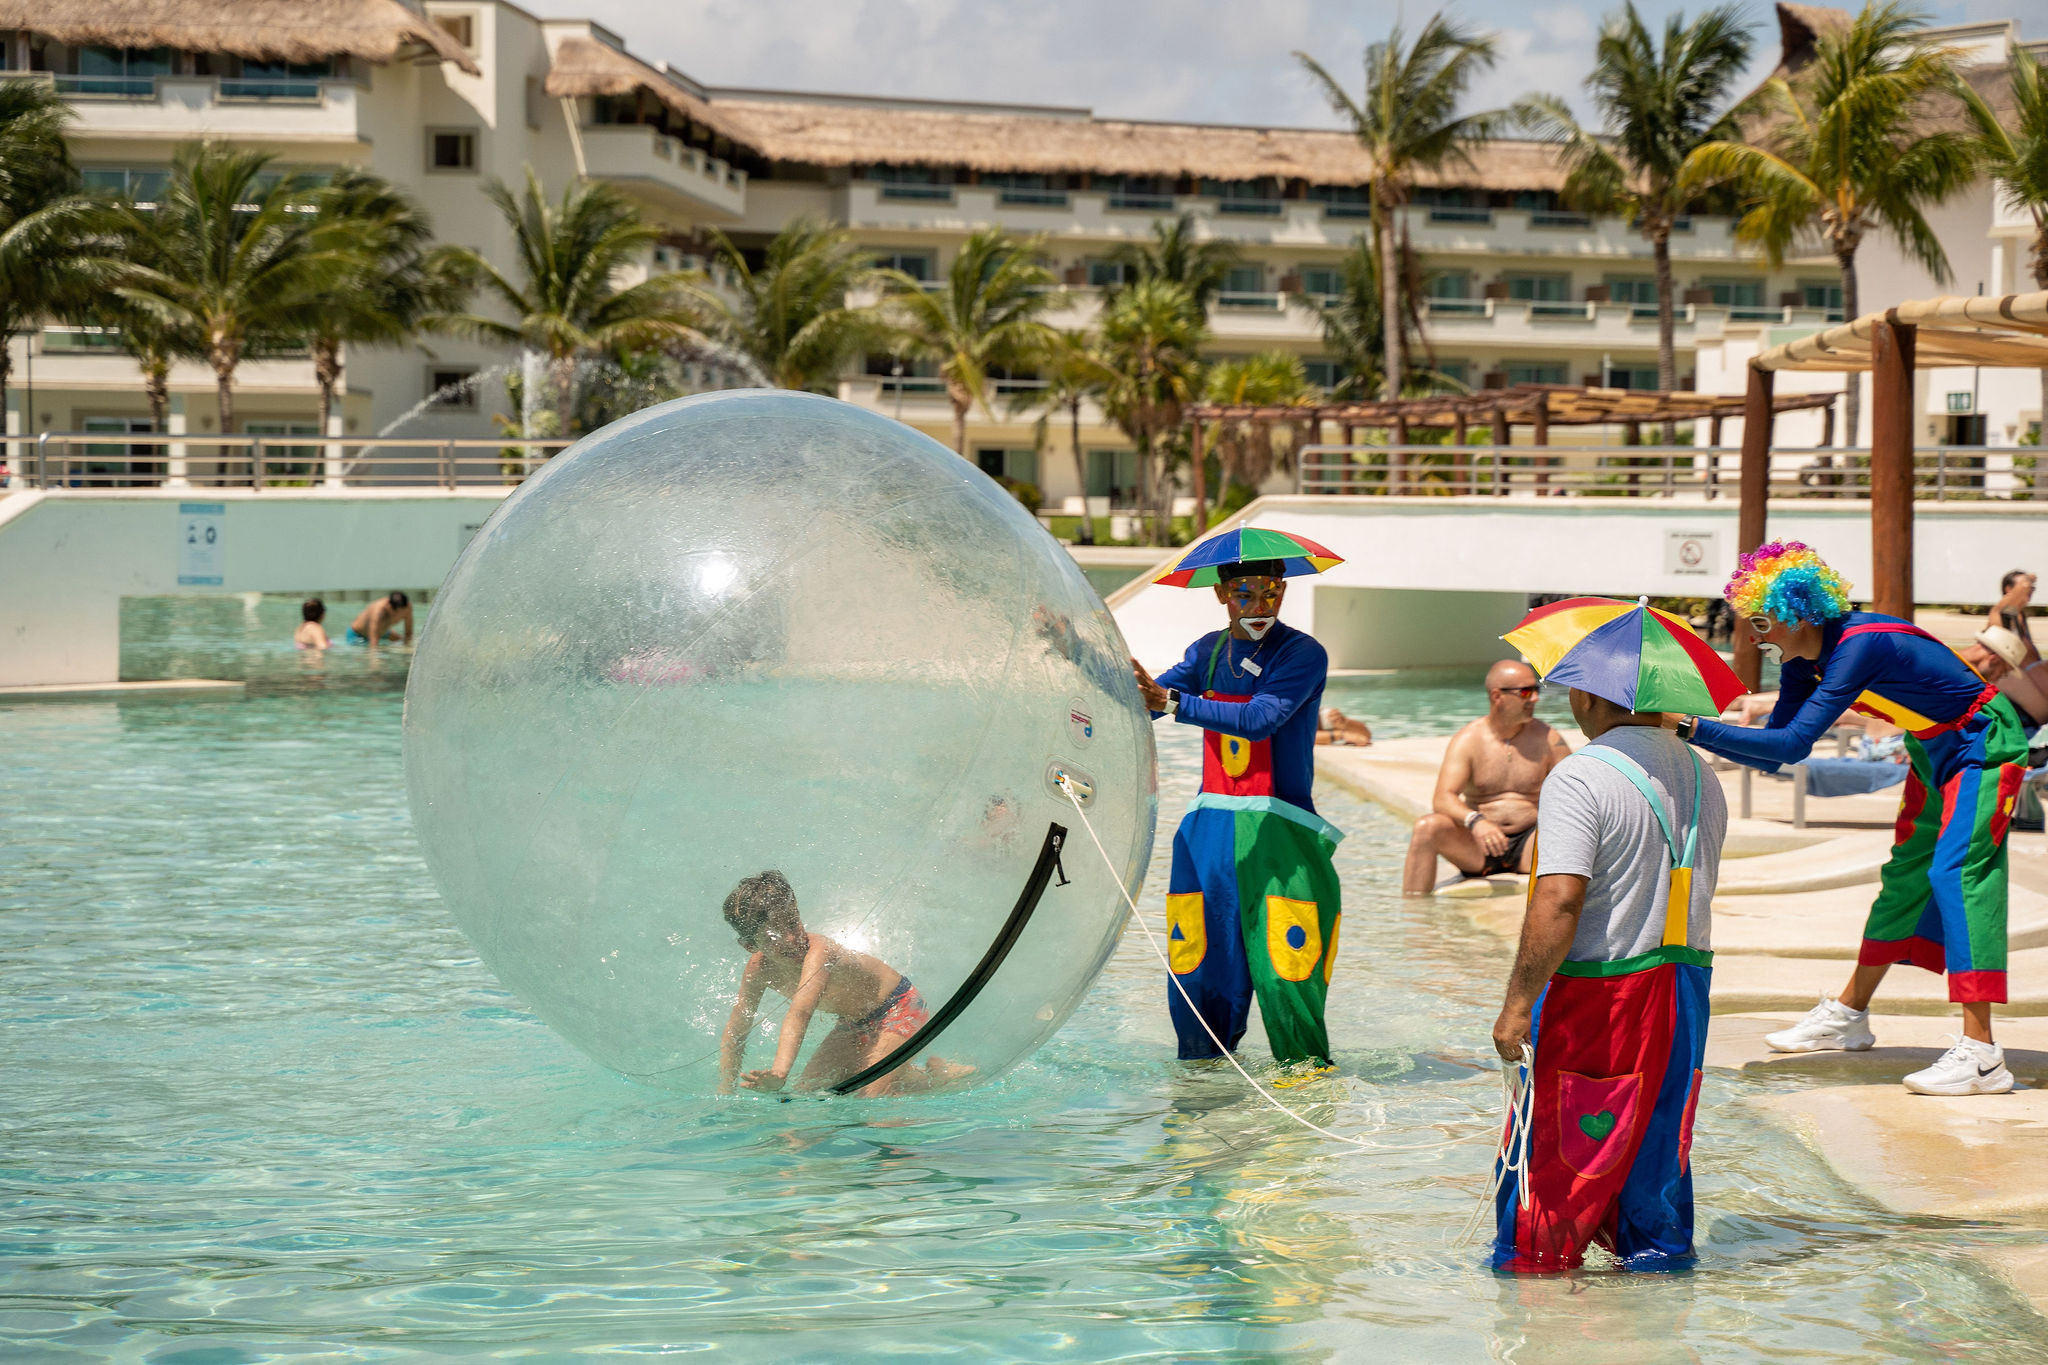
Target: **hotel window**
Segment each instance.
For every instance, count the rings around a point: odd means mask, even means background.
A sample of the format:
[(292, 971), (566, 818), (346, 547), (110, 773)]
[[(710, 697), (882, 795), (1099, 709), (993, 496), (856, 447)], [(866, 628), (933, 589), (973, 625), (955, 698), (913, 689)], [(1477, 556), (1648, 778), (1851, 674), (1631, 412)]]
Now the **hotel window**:
[(953, 176), (951, 168), (916, 165), (878, 165), (867, 167), (864, 178), (879, 183), (881, 196), (888, 199), (923, 200), (951, 202), (953, 194)]
[(1460, 389), (1469, 387), (1470, 363), (1463, 359), (1440, 359), (1433, 365), (1436, 372)]
[(1657, 366), (1609, 365), (1605, 370), (1602, 381), (1604, 387), (1632, 390), (1655, 390), (1659, 388)]
[(1343, 272), (1342, 267), (1325, 265), (1311, 265), (1300, 268), (1301, 292), (1312, 297), (1333, 298), (1342, 294), (1344, 289)]
[(936, 278), (935, 260), (931, 252), (884, 249), (876, 254), (875, 263), (877, 268), (898, 271), (921, 283), (929, 283)]
[(1655, 279), (1647, 277), (1609, 276), (1607, 280), (1611, 301), (1646, 306), (1654, 311), (1657, 299)]
[(475, 20), (473, 14), (466, 13), (438, 13), (432, 16), (434, 23), (465, 49), (475, 50)]
[(1063, 206), (1069, 201), (1066, 191), (1055, 183), (1055, 178), (1045, 174), (1004, 172), (983, 174), (980, 179), (983, 185), (997, 188), (1000, 203), (1018, 205)]
[(1142, 211), (1164, 211), (1173, 209), (1174, 185), (1167, 177), (1116, 175), (1094, 177), (1094, 187), (1108, 191), (1108, 208), (1115, 210)]
[(1537, 302), (1563, 302), (1569, 299), (1570, 277), (1566, 275), (1513, 274), (1507, 277), (1510, 299)]
[(219, 85), (222, 97), (232, 99), (319, 99), (321, 81), (332, 78), (335, 73), (332, 62), (295, 63), (276, 61), (243, 60), (239, 64), (238, 74), (221, 78)]
[(1712, 304), (1733, 309), (1761, 309), (1764, 305), (1764, 282), (1760, 280), (1719, 280), (1703, 279), (1698, 286), (1710, 292)]
[(474, 411), (477, 406), (476, 384), (472, 381), (477, 372), (475, 367), (438, 366), (427, 369), (425, 385), (426, 397), (435, 409), (443, 411)]
[(1427, 300), (1433, 304), (1443, 302), (1458, 303), (1472, 300), (1472, 279), (1469, 273), (1461, 271), (1439, 271), (1431, 274), (1427, 280)]
[(1799, 284), (1802, 306), (1809, 309), (1824, 309), (1835, 315), (1841, 315), (1844, 305), (1842, 286), (1838, 282), (1801, 280)]
[(1031, 483), (1037, 483), (1037, 452), (1031, 449), (984, 449), (977, 449), (976, 456), (978, 467), (992, 478)]
[(1369, 192), (1365, 187), (1354, 186), (1313, 185), (1308, 187), (1307, 196), (1310, 200), (1323, 204), (1326, 215), (1336, 217), (1370, 218), (1371, 212)]
[(1567, 382), (1567, 364), (1560, 362), (1511, 362), (1503, 365), (1506, 382), (1510, 387), (1527, 384), (1563, 384)]
[(1263, 291), (1265, 276), (1264, 267), (1257, 265), (1242, 265), (1228, 268), (1222, 287), (1226, 293), (1257, 293)]
[(1088, 449), (1086, 453), (1087, 497), (1106, 497), (1112, 507), (1124, 508), (1136, 506), (1140, 483), (1140, 463), (1137, 451), (1122, 449)]
[(1335, 387), (1345, 377), (1336, 362), (1328, 359), (1311, 358), (1303, 361), (1304, 372), (1310, 383), (1318, 388), (1326, 391)]
[(139, 205), (153, 205), (159, 201), (168, 181), (168, 170), (158, 167), (87, 167), (81, 171), (82, 183), (87, 190), (134, 202)]
[(427, 162), (429, 170), (464, 172), (474, 171), (476, 164), (476, 134), (472, 131), (442, 129), (427, 131)]
[(1086, 262), (1088, 286), (1096, 288), (1108, 288), (1124, 284), (1129, 279), (1130, 267), (1121, 262), (1102, 259), (1092, 259)]
[(1269, 179), (1220, 181), (1205, 179), (1200, 182), (1201, 194), (1217, 200), (1219, 212), (1276, 216), (1282, 211), (1282, 204), (1276, 183)]
[(154, 95), (156, 78), (172, 74), (172, 58), (169, 48), (135, 49), (89, 46), (76, 49), (75, 74), (57, 76), (57, 88), (66, 93), (117, 97), (146, 98)]

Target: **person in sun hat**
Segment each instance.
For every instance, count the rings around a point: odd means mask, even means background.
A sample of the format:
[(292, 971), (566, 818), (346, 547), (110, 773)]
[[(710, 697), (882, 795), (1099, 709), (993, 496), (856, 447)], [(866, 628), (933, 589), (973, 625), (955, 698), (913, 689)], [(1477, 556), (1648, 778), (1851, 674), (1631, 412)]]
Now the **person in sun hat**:
[(1279, 621), (1288, 562), (1275, 559), (1226, 562), (1214, 568), (1214, 592), (1227, 613), (1227, 625), (1194, 641), (1181, 661), (1154, 678), (1133, 658), (1137, 686), (1151, 712), (1204, 730), (1201, 790), (1176, 831), (1167, 906), (1169, 965), (1179, 985), (1168, 984), (1168, 1003), (1183, 1060), (1218, 1057), (1217, 1039), (1234, 1051), (1247, 1028), (1250, 1003), (1256, 994), (1271, 1051), (1281, 1063), (1330, 1063), (1324, 1005), (1335, 962), (1341, 904), (1332, 854), (1342, 834), (1315, 813), (1311, 792), (1319, 707), (1329, 666), (1325, 649), (1310, 636)]
[(1613, 686), (1579, 675), (1569, 693), (1572, 712), (1589, 743), (1551, 769), (1541, 791), (1537, 824), (1540, 831), (1519, 947), (1492, 1039), (1510, 1065), (1528, 1060), (1527, 1167), (1505, 1173), (1496, 1201), (1495, 1268), (1520, 1272), (1572, 1270), (1596, 1242), (1631, 1269), (1674, 1269), (1693, 1256), (1691, 1136), (1703, 1073), (1711, 962), (1709, 924), (1728, 812), (1720, 785), (1677, 738), (1661, 729), (1662, 712), (1633, 712)]
[(1761, 646), (1781, 652), (1780, 698), (1766, 727), (1746, 729), (1696, 717), (1673, 718), (1678, 735), (1712, 752), (1769, 772), (1801, 760), (1846, 708), (1905, 729), (1910, 768), (1893, 839), (1851, 978), (1839, 996), (1825, 996), (1799, 1023), (1766, 1037), (1777, 1051), (1863, 1050), (1875, 1043), (1869, 1019), (1870, 1000), (1892, 964), (1904, 962), (1947, 975), (1949, 998), (1961, 1006), (1964, 1036), (1934, 1064), (1903, 1078), (1906, 1089), (1921, 1094), (1958, 1095), (2008, 1092), (2015, 1081), (1992, 1034), (1992, 1005), (2007, 1000), (2007, 830), (2023, 773), (2027, 727), (2015, 705), (1951, 648), (1904, 619), (1849, 609), (1849, 585), (1805, 543), (1773, 541), (1743, 555), (1723, 594)]

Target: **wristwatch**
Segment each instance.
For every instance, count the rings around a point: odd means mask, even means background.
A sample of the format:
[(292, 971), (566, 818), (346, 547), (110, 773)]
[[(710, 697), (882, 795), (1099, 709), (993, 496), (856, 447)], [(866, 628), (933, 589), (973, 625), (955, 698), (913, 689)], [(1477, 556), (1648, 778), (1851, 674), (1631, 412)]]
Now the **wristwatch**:
[(1694, 738), (1699, 718), (1694, 716), (1685, 716), (1678, 721), (1675, 727), (1675, 733), (1681, 740), (1691, 742)]
[(1181, 694), (1179, 689), (1168, 689), (1166, 704), (1164, 708), (1164, 714), (1169, 715), (1177, 714), (1178, 707), (1180, 703)]
[(1463, 824), (1465, 830), (1470, 831), (1478, 821), (1485, 818), (1483, 812), (1475, 810), (1468, 813)]

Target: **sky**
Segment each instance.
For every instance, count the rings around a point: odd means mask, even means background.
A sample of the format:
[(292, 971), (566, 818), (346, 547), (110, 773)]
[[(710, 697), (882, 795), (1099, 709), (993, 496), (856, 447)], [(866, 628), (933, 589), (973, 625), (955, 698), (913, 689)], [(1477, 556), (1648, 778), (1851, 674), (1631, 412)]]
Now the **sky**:
[[(1375, 0), (857, 0), (674, 0), (658, 7), (641, 0), (558, 0), (548, 13), (589, 16), (620, 34), (639, 57), (674, 66), (707, 85), (1089, 107), (1101, 116), (1280, 126), (1332, 126), (1335, 118), (1291, 53), (1305, 49), (1355, 92), (1363, 53), (1405, 8), (1412, 32), (1433, 10)], [(1587, 114), (1581, 90), (1602, 10), (1548, 0), (1462, 0), (1450, 8), (1455, 17), (1498, 34), (1500, 61), (1473, 89), (1470, 109), (1493, 108), (1535, 91), (1562, 95)], [(2048, 0), (1920, 0), (1936, 24), (2018, 16), (2026, 40), (2048, 38)], [(1750, 0), (1746, 8), (1755, 25), (1757, 80), (1773, 66), (1779, 48), (1774, 11), (1768, 0)], [(1656, 26), (1675, 10), (1699, 11), (1699, 0), (1639, 0), (1639, 10)]]

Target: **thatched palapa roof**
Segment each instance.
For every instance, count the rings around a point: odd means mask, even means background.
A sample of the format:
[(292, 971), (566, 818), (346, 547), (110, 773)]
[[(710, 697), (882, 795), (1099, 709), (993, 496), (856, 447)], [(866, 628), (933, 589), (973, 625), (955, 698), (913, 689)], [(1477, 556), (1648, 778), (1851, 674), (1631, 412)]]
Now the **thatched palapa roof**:
[(408, 48), (421, 49), (474, 75), (478, 66), (451, 36), (403, 0), (233, 0), (208, 4), (192, 0), (0, 0), (0, 30), (21, 29), (67, 44), (137, 48), (166, 47), (182, 51), (225, 53), (251, 60), (308, 62), (345, 55), (380, 64), (391, 62)]
[[(873, 102), (807, 102), (798, 97), (720, 97), (715, 105), (742, 129), (736, 136), (771, 160), (828, 167), (874, 164), (957, 166), (981, 171), (1055, 174), (1077, 172), (1232, 180), (1299, 179), (1312, 184), (1360, 185), (1370, 177), (1371, 160), (1349, 132), (1165, 123)], [(1504, 189), (1558, 189), (1564, 180), (1553, 146), (1531, 142), (1501, 142), (1475, 153), (1476, 170), (1453, 163), (1440, 175), (1421, 177), (1424, 184), (1477, 184)]]
[(754, 140), (722, 112), (665, 74), (618, 49), (594, 38), (571, 37), (563, 39), (554, 51), (544, 87), (545, 93), (556, 98), (629, 95), (642, 90), (670, 109), (727, 138), (752, 146)]
[(1872, 368), (1873, 333), (1878, 322), (1915, 326), (1915, 367), (1966, 366), (2037, 368), (2048, 366), (2048, 291), (1996, 297), (1947, 297), (1903, 303), (1766, 351), (1753, 362), (1759, 369), (1834, 372), (1866, 371)]

